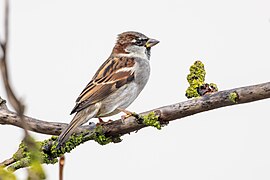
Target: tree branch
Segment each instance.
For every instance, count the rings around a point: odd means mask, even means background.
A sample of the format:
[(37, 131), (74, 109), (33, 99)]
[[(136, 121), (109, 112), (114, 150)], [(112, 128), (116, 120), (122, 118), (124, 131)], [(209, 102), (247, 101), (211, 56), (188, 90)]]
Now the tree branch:
[[(146, 121), (153, 122), (154, 121), (153, 126), (157, 121), (159, 125), (168, 124), (170, 121), (186, 117), (198, 113), (227, 106), (228, 106), (251, 102), (263, 99), (270, 98), (270, 82), (261, 84), (217, 92), (211, 94), (207, 94), (201, 97), (186, 101), (154, 109), (125, 119), (125, 123), (123, 123), (121, 119), (99, 126), (88, 125), (77, 128), (77, 135), (71, 136), (65, 146), (60, 149), (56, 149), (56, 143), (55, 145), (56, 136), (42, 142), (38, 142), (38, 148), (41, 154), (42, 163), (53, 164), (57, 162), (57, 157), (61, 157), (64, 153), (69, 152), (77, 146), (89, 140), (94, 140), (103, 145), (112, 142), (120, 142), (119, 137), (125, 134), (140, 130), (140, 129), (148, 126)], [(55, 135), (59, 135), (62, 130), (67, 126), (67, 124), (61, 123), (43, 121), (33, 118), (25, 116), (24, 118), (29, 130), (40, 133)], [(9, 170), (14, 171), (21, 168), (29, 166), (31, 163), (31, 158), (27, 155), (29, 150), (28, 146), (23, 143), (22, 142), (18, 150), (13, 156), (12, 161), (4, 161), (0, 166), (8, 166)], [(0, 124), (7, 124), (22, 127), (22, 124), (19, 117), (16, 113), (12, 112), (7, 109), (3, 100), (0, 103)], [(143, 123), (140, 122), (141, 118)]]
[[(263, 99), (270, 98), (270, 82), (266, 83), (238, 88), (222, 91), (216, 92), (212, 94), (208, 94), (204, 96), (190, 100), (170, 105), (157, 108), (140, 114), (141, 115), (145, 115), (149, 113), (154, 111), (159, 117), (159, 121), (162, 123), (182, 118), (198, 113), (210, 110), (228, 106), (251, 102)], [(59, 135), (63, 129), (68, 125), (64, 123), (50, 122), (41, 120), (26, 116), (23, 117), (27, 125), (29, 130), (39, 133), (53, 135)], [(146, 126), (138, 123), (135, 117), (130, 117), (125, 120), (125, 124), (122, 123), (121, 119), (105, 124), (103, 127), (105, 133), (110, 136), (121, 135), (136, 131)], [(5, 108), (0, 108), (0, 124), (5, 125), (12, 125), (23, 128), (19, 117), (16, 113), (12, 112)], [(89, 125), (77, 128), (78, 133), (86, 130), (93, 129), (93, 126)]]

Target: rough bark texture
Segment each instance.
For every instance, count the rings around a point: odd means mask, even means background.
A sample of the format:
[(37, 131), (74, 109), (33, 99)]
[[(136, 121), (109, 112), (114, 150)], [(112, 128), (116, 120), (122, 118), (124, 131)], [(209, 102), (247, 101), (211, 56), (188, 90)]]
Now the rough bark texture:
[[(224, 91), (216, 92), (212, 94), (207, 94), (201, 97), (186, 101), (158, 108), (142, 113), (138, 117), (137, 115), (126, 118), (124, 124), (121, 119), (99, 126), (87, 125), (77, 129), (78, 136), (72, 136), (63, 148), (57, 150), (55, 142), (56, 138), (54, 137), (39, 143), (39, 147), (34, 149), (36, 151), (30, 151), (29, 145), (22, 143), (17, 151), (12, 158), (0, 163), (0, 166), (8, 167), (9, 170), (14, 171), (21, 168), (27, 167), (31, 165), (31, 154), (41, 154), (38, 156), (42, 159), (41, 163), (53, 164), (57, 162), (57, 158), (70, 151), (82, 143), (93, 139), (102, 145), (104, 145), (110, 142), (119, 142), (122, 140), (118, 137), (131, 132), (140, 130), (142, 128), (147, 126), (145, 122), (150, 119), (150, 121), (154, 119), (155, 125), (157, 121), (159, 125), (154, 127), (160, 128), (160, 125), (167, 124), (171, 121), (202, 112), (227, 106), (241, 104), (268, 98), (270, 98), (270, 82), (266, 83), (238, 88)], [(23, 118), (29, 130), (44, 134), (59, 135), (62, 129), (63, 129), (68, 125), (64, 123), (48, 122), (25, 116)], [(15, 113), (8, 110), (4, 100), (0, 99), (0, 124), (5, 124), (17, 126), (23, 128), (21, 121), (21, 117)], [(142, 121), (143, 119), (143, 123), (139, 123), (138, 121)]]
[[(159, 121), (162, 123), (166, 123), (170, 121), (178, 119), (202, 112), (227, 106), (235, 105), (259, 100), (263, 99), (270, 98), (270, 82), (266, 83), (250, 86), (243, 87), (234, 89), (222, 91), (211, 94), (206, 95), (202, 97), (166, 106), (160, 107), (140, 114), (144, 115), (154, 111), (159, 117)], [(126, 119), (124, 125), (120, 119), (104, 125), (103, 128), (105, 133), (110, 136), (121, 135), (135, 131), (136, 131), (146, 126), (138, 123), (135, 117), (130, 117)], [(26, 116), (24, 119), (27, 125), (29, 130), (32, 131), (44, 134), (55, 135), (59, 135), (62, 129), (63, 129), (68, 125), (64, 123), (51, 122), (40, 120)], [(18, 127), (22, 127), (21, 121), (19, 116), (15, 113), (10, 111), (6, 108), (4, 103), (0, 103), (2, 104), (0, 111), (0, 124), (5, 125), (13, 125)], [(81, 132), (85, 130), (93, 129), (93, 126), (87, 125), (77, 129), (77, 132)]]

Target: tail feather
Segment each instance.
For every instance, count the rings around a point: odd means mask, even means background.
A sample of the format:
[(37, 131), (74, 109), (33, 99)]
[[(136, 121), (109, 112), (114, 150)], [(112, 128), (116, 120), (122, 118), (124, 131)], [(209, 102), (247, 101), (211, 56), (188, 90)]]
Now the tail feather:
[(74, 132), (77, 127), (83, 124), (85, 120), (84, 119), (86, 118), (81, 117), (76, 114), (70, 123), (67, 127), (68, 128), (64, 129), (60, 135), (57, 140), (57, 148), (60, 148), (68, 139)]
[(63, 130), (57, 140), (57, 144), (58, 143), (56, 148), (59, 149), (68, 139), (75, 131), (78, 126), (80, 126), (85, 123), (90, 119), (96, 116), (99, 110), (100, 106), (100, 104), (95, 104), (95, 106), (91, 106), (79, 112), (75, 115), (70, 123), (67, 127), (67, 128)]

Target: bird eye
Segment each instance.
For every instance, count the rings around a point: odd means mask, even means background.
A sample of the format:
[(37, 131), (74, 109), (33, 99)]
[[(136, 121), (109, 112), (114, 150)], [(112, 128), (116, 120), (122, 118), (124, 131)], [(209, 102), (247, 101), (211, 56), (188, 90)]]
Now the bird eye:
[(143, 46), (144, 45), (146, 41), (143, 39), (137, 39), (135, 43), (137, 46)]

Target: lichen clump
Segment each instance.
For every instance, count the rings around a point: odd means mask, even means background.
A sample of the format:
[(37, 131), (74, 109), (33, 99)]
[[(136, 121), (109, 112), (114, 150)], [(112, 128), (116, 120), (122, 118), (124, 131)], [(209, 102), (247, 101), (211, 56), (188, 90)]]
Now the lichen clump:
[(186, 92), (186, 96), (187, 98), (198, 97), (200, 96), (197, 90), (198, 88), (204, 84), (206, 72), (205, 73), (204, 64), (200, 61), (195, 61), (195, 62), (190, 68), (190, 72), (187, 76), (187, 81), (188, 81), (190, 86), (187, 88)]
[(186, 94), (185, 94), (187, 98), (199, 97), (204, 95), (218, 91), (217, 85), (213, 83), (211, 83), (209, 84), (204, 82), (205, 80), (206, 72), (204, 68), (204, 64), (200, 61), (195, 61), (193, 65), (190, 68), (190, 72), (187, 76), (187, 80), (189, 84), (189, 86), (186, 91)]
[(106, 137), (103, 131), (102, 126), (97, 126), (95, 130), (95, 133), (93, 135), (93, 139), (98, 143), (101, 145), (105, 145), (111, 142), (113, 142), (111, 137)]
[(157, 115), (156, 116), (154, 112), (150, 112), (149, 114), (145, 115), (141, 118), (143, 118), (143, 124), (145, 124), (147, 126), (152, 126), (158, 129), (159, 130), (161, 129), (161, 125), (159, 121), (158, 122), (159, 117)]
[(96, 127), (93, 132), (87, 131), (86, 132), (79, 135), (74, 135), (70, 136), (70, 137), (63, 147), (61, 147), (62, 153), (69, 152), (73, 149), (80, 144), (84, 143), (84, 142), (89, 140), (93, 140), (100, 144), (101, 145), (105, 145), (112, 142), (119, 142), (121, 141), (120, 137), (107, 137), (103, 131), (103, 130), (102, 126), (96, 126)]
[(15, 154), (14, 153), (13, 158), (16, 162), (9, 167), (8, 166), (8, 170), (13, 171), (23, 167), (27, 167), (30, 166), (29, 171), (29, 177), (35, 177), (39, 179), (44, 179), (47, 177), (46, 176), (41, 164), (43, 161), (43, 155), (41, 152), (41, 147), (42, 143), (40, 142), (35, 142), (35, 141), (32, 137), (28, 136), (20, 143), (19, 148)]
[(43, 163), (50, 164), (54, 164), (58, 162), (58, 160), (57, 158), (64, 154), (66, 152), (70, 152), (72, 149), (68, 146), (70, 145), (66, 146), (69, 148), (63, 148), (58, 149), (56, 148), (57, 144), (52, 142), (56, 142), (57, 138), (57, 136), (53, 136), (49, 139), (45, 140), (42, 142), (41, 141), (42, 153)]
[(237, 103), (237, 102), (239, 98), (237, 93), (235, 92), (233, 92), (229, 94), (229, 100), (233, 102), (233, 103)]
[[(62, 155), (71, 151), (76, 147), (81, 144), (89, 140), (93, 140), (100, 144), (101, 145), (105, 145), (111, 142), (117, 143), (116, 142), (121, 142), (120, 136), (118, 137), (107, 137), (103, 131), (103, 130), (102, 126), (96, 126), (96, 128), (92, 131), (85, 131), (82, 133), (78, 135), (79, 134), (74, 134), (69, 137), (69, 138), (62, 147), (58, 148), (57, 147), (57, 143), (55, 143), (51, 146), (50, 150), (43, 153), (44, 161), (44, 163), (51, 164), (53, 164), (57, 162), (57, 157), (59, 157)], [(55, 142), (58, 138), (54, 136), (52, 138), (45, 141), (44, 141), (42, 145), (43, 147), (50, 146), (51, 142)]]
[(218, 88), (216, 84), (214, 83), (210, 83), (209, 86), (216, 91), (218, 91)]
[[(83, 137), (85, 133), (89, 133), (87, 131), (80, 134), (78, 135), (74, 134), (69, 137), (69, 138), (61, 148), (57, 148), (57, 145), (58, 144), (54, 143), (51, 149), (51, 153), (52, 157), (59, 157), (63, 155), (64, 153), (68, 153), (72, 151), (73, 149), (79, 145), (84, 142)], [(50, 142), (51, 140), (56, 141), (57, 139), (57, 137), (53, 137), (47, 141)], [(51, 163), (50, 161), (49, 163)]]

